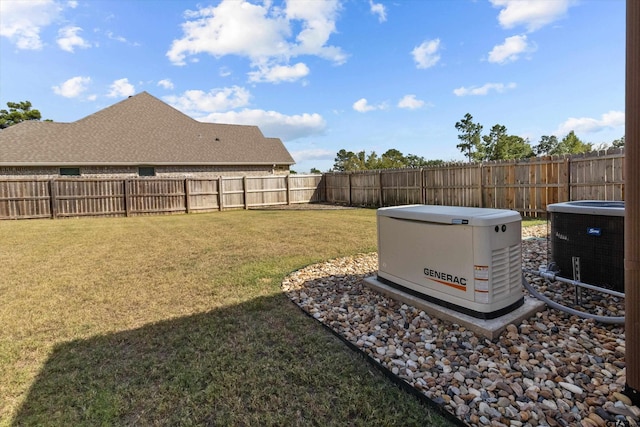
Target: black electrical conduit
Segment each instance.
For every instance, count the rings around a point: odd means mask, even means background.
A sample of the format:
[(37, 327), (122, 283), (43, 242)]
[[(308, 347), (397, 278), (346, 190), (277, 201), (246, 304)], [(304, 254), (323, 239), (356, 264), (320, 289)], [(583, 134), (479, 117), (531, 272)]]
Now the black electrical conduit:
[(323, 327), (347, 345), (348, 348), (357, 353), (373, 367), (389, 379), (402, 390), (415, 397), (423, 404), (435, 410), (437, 413), (456, 425), (463, 427), (469, 427), (469, 424), (465, 423), (443, 407), (428, 397), (392, 372), (388, 368), (377, 362), (369, 355), (328, 325), (315, 318), (300, 306), (289, 299), (295, 305), (307, 316), (315, 321), (319, 322)]
[[(584, 319), (592, 319), (598, 322), (609, 324), (624, 324), (625, 320), (624, 316), (620, 317), (601, 316), (577, 310), (571, 308), (556, 302), (550, 299), (539, 292), (525, 279), (524, 271), (544, 277), (546, 277), (540, 272), (532, 270), (523, 270), (522, 281), (525, 288), (528, 290), (531, 295), (547, 304), (550, 307), (572, 315), (575, 315)], [(553, 273), (545, 273), (549, 275)]]

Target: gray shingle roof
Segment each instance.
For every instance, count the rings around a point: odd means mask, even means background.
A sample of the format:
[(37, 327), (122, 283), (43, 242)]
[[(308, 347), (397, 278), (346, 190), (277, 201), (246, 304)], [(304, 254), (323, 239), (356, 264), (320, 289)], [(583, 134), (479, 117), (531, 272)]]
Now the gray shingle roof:
[(189, 117), (146, 92), (142, 92), (77, 121), (69, 123), (26, 121), (0, 131), (0, 166), (45, 165), (57, 166), (62, 165), (230, 165), (290, 165), (295, 162), (279, 138), (265, 138), (258, 126), (232, 125), (200, 122)]

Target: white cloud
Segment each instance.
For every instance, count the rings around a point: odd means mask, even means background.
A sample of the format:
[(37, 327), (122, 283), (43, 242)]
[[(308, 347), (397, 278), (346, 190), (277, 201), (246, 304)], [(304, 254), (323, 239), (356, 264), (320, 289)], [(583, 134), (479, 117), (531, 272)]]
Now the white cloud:
[(489, 62), (503, 64), (510, 62), (516, 61), (522, 53), (529, 53), (535, 51), (535, 46), (529, 43), (526, 35), (515, 35), (517, 36), (507, 37), (502, 45), (496, 45), (489, 54), (488, 59)]
[(127, 39), (124, 37), (116, 34), (111, 31), (106, 31), (105, 34), (110, 40), (112, 40), (132, 46), (136, 47), (140, 46), (140, 42), (132, 42)]
[(364, 98), (361, 98), (353, 104), (353, 109), (359, 112), (365, 112), (370, 111), (375, 109), (375, 107), (368, 105), (368, 101)]
[(599, 119), (585, 117), (577, 118), (572, 117), (563, 122), (553, 134), (564, 136), (573, 130), (577, 133), (595, 133), (607, 129), (625, 126), (625, 113), (622, 111), (613, 111), (613, 110), (603, 114)]
[(480, 87), (462, 87), (454, 89), (453, 93), (457, 96), (478, 95), (487, 95), (491, 91), (495, 91), (499, 93), (502, 93), (507, 90), (516, 88), (516, 83), (510, 83), (506, 84), (500, 83), (487, 83)]
[[(335, 25), (340, 7), (340, 2), (336, 0), (313, 1), (301, 0), (288, 0), (285, 12), (290, 32), (293, 26), (301, 25), (302, 29), (296, 37), (296, 42), (292, 46), (290, 53), (294, 56), (299, 55), (315, 55), (331, 61), (337, 64), (341, 64), (345, 62), (348, 56), (338, 47), (326, 45), (331, 35), (337, 31)], [(293, 21), (302, 21), (299, 24)]]
[(40, 33), (43, 28), (48, 26), (58, 18), (61, 8), (54, 0), (34, 0), (26, 1), (4, 0), (0, 2), (0, 16), (2, 16), (2, 23), (0, 26), (0, 36), (6, 37), (20, 49), (35, 50), (41, 49), (43, 44), (40, 38)]
[[(258, 68), (267, 66), (271, 69), (278, 65), (293, 68), (294, 74), (301, 73), (299, 64), (292, 67), (287, 66), (289, 59), (301, 55), (312, 55), (327, 59), (337, 64), (345, 63), (347, 57), (339, 47), (327, 45), (329, 37), (336, 32), (335, 23), (340, 5), (337, 0), (315, 1), (311, 2), (296, 0), (288, 1), (284, 9), (272, 7), (271, 2), (260, 4), (253, 4), (245, 0), (222, 0), (218, 5), (185, 12), (185, 21), (182, 25), (183, 37), (174, 41), (166, 54), (170, 61), (177, 65), (185, 65), (187, 57), (205, 53), (217, 57), (228, 55), (236, 55), (249, 58), (252, 66)], [(254, 76), (263, 76), (260, 69)]]
[(130, 96), (135, 94), (135, 87), (129, 83), (127, 78), (123, 78), (115, 81), (110, 85), (110, 90), (106, 97), (125, 97)]
[(236, 86), (226, 88), (216, 89), (206, 92), (199, 90), (190, 90), (186, 91), (180, 96), (170, 96), (163, 98), (169, 103), (176, 108), (190, 115), (196, 115), (200, 113), (214, 113), (246, 106), (249, 104), (250, 94), (246, 89)]
[(334, 160), (336, 153), (333, 151), (322, 149), (308, 149), (304, 150), (292, 151), (290, 152), (296, 163), (312, 160)]
[(170, 89), (168, 90), (174, 89), (174, 85), (172, 81), (169, 79), (165, 79), (158, 81), (157, 85), (165, 89)]
[(278, 65), (271, 67), (260, 67), (258, 71), (248, 73), (250, 82), (266, 82), (277, 83), (285, 81), (292, 82), (304, 77), (308, 75), (310, 71), (306, 64), (302, 63), (298, 63), (292, 66), (282, 65)]
[(75, 98), (80, 96), (84, 92), (88, 89), (88, 86), (91, 81), (90, 77), (77, 76), (70, 79), (58, 86), (53, 86), (53, 91), (57, 94), (67, 98)]
[(382, 110), (387, 109), (386, 103), (382, 103), (375, 105), (370, 105), (366, 98), (361, 98), (352, 105), (352, 108), (356, 111), (363, 113), (375, 110)]
[(411, 53), (419, 69), (424, 69), (429, 68), (435, 65), (440, 59), (440, 54), (438, 53), (440, 46), (440, 39), (425, 40), (421, 45), (415, 47)]
[(306, 113), (298, 115), (285, 115), (275, 111), (269, 111), (253, 109), (246, 109), (239, 111), (231, 111), (223, 113), (213, 113), (198, 120), (206, 122), (233, 124), (257, 125), (266, 137), (278, 137), (284, 141), (288, 141), (309, 136), (322, 134), (326, 128), (326, 123), (324, 119), (320, 114), (314, 113), (310, 114)]
[(397, 104), (398, 108), (411, 109), (417, 109), (423, 107), (425, 103), (421, 100), (417, 99), (415, 95), (411, 94), (409, 95), (405, 95)]
[(106, 34), (109, 39), (117, 41), (123, 43), (127, 43), (127, 39), (125, 37), (121, 36), (119, 36), (110, 31), (109, 30)]
[(386, 20), (386, 10), (384, 5), (380, 3), (375, 3), (371, 0), (369, 2), (371, 14), (378, 15), (378, 18), (379, 22), (385, 22)]
[(73, 53), (75, 47), (84, 48), (91, 47), (91, 44), (86, 41), (77, 34), (83, 30), (79, 27), (67, 26), (68, 27), (61, 28), (58, 32), (58, 36), (57, 43), (61, 49)]
[(501, 8), (498, 17), (498, 21), (502, 27), (508, 29), (520, 25), (525, 26), (529, 32), (534, 31), (563, 17), (571, 5), (575, 4), (575, 0), (548, 0), (544, 1), (536, 0), (490, 0), (493, 6)]
[(186, 21), (181, 25), (185, 37), (173, 41), (172, 45), (166, 56), (176, 65), (184, 65), (186, 56), (207, 53), (216, 57), (232, 54), (249, 57), (253, 59), (286, 54), (284, 39), (289, 29), (286, 21), (283, 17), (277, 18), (268, 18), (268, 7), (241, 1), (232, 1), (224, 0), (218, 5), (185, 12)]

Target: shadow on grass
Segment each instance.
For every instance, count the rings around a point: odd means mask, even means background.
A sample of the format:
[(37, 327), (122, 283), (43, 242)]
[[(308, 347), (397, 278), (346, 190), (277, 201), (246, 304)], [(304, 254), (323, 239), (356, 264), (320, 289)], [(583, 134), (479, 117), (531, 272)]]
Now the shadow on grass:
[(140, 328), (61, 344), (55, 348), (36, 379), (14, 420), (15, 425), (338, 425), (443, 425), (412, 397), (396, 388), (336, 338), (301, 313), (284, 295), (278, 294), (201, 314), (165, 321)]

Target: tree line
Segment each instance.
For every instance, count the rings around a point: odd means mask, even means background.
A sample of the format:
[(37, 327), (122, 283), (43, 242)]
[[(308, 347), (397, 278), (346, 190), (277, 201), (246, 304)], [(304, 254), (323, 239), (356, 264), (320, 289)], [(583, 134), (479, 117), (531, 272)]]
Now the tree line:
[[(456, 122), (455, 126), (459, 133), (458, 138), (461, 142), (456, 146), (470, 162), (480, 162), (484, 161), (521, 159), (543, 155), (579, 154), (593, 151), (593, 144), (584, 142), (578, 137), (572, 129), (561, 141), (554, 135), (543, 135), (537, 145), (532, 146), (528, 140), (516, 135), (509, 135), (505, 126), (500, 124), (493, 125), (488, 134), (482, 135), (483, 126), (479, 123), (474, 123), (472, 114), (467, 113), (462, 120)], [(614, 146), (624, 145), (624, 138), (614, 141)]]
[(439, 165), (445, 163), (443, 160), (425, 160), (424, 157), (411, 154), (405, 155), (396, 149), (389, 149), (379, 157), (375, 151), (368, 154), (363, 150), (356, 153), (342, 149), (336, 155), (332, 171), (349, 171), (364, 170), (385, 169), (416, 168)]
[[(573, 130), (561, 139), (554, 135), (543, 135), (537, 144), (531, 145), (529, 140), (516, 135), (510, 135), (504, 125), (496, 124), (490, 129), (488, 134), (482, 134), (483, 126), (479, 123), (475, 123), (471, 114), (467, 113), (462, 119), (454, 124), (459, 133), (458, 138), (461, 142), (456, 145), (469, 162), (524, 159), (536, 156), (549, 155), (579, 154), (595, 150), (593, 144), (582, 141)], [(379, 156), (374, 151), (368, 154), (364, 150), (356, 153), (342, 149), (336, 155), (332, 171), (348, 171), (382, 169), (411, 168), (440, 165), (447, 162), (440, 160), (426, 160), (422, 157), (411, 154), (405, 156), (396, 149), (391, 149)], [(610, 144), (614, 147), (624, 147), (625, 136), (615, 140)], [(321, 173), (315, 167), (311, 173)], [(605, 144), (595, 148), (600, 149), (605, 148)]]

